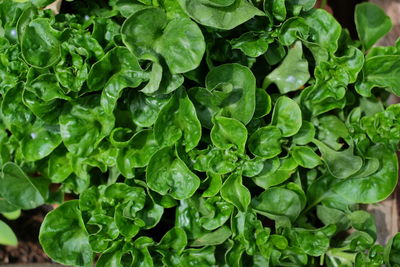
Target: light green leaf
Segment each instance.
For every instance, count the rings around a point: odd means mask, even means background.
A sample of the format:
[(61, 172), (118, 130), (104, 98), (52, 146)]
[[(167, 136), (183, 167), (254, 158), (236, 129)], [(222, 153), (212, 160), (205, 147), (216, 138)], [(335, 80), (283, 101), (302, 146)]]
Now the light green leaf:
[(303, 39), (307, 39), (309, 31), (309, 28), (306, 22), (303, 18), (299, 17), (292, 17), (294, 18), (290, 18), (283, 23), (279, 30), (279, 36), (278, 36), (280, 43), (287, 46), (292, 45), (296, 40), (300, 38)]
[(314, 139), (315, 133), (315, 128), (313, 124), (309, 122), (303, 120), (302, 123), (302, 125), (299, 131), (296, 135), (293, 136), (293, 142), (299, 145), (305, 145), (309, 143)]
[(17, 246), (18, 243), (17, 238), (11, 228), (6, 224), (2, 221), (0, 219), (0, 243), (1, 245), (12, 246)]
[(298, 164), (293, 157), (287, 157), (280, 159), (276, 158), (269, 160), (264, 163), (264, 168), (258, 176), (252, 177), (256, 185), (266, 189), (273, 186), (278, 185), (290, 178), (293, 173), (295, 173)]
[(266, 34), (260, 35), (257, 34), (253, 32), (246, 32), (238, 38), (231, 40), (230, 45), (231, 43), (233, 49), (237, 49), (241, 50), (244, 54), (250, 57), (256, 57), (260, 56), (266, 52), (268, 48), (270, 42), (271, 42)]
[(142, 81), (147, 79), (147, 78), (140, 66), (136, 57), (125, 47), (116, 47), (110, 51), (99, 61), (94, 64), (90, 70), (87, 82), (90, 91), (98, 91), (102, 90), (101, 98), (100, 102), (106, 113), (112, 113), (123, 89), (129, 87), (134, 88), (140, 85)]

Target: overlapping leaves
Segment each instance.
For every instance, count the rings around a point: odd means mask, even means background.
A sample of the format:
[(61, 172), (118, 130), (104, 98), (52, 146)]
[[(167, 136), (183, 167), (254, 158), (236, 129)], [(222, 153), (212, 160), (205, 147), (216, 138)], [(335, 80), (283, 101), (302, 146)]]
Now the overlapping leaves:
[[(99, 266), (312, 266), (322, 262), (328, 266), (394, 266), (399, 263), (396, 252), (400, 248), (397, 235), (384, 247), (375, 244), (377, 236), (374, 218), (366, 212), (357, 210), (359, 203), (376, 203), (388, 197), (396, 186), (398, 171), (396, 152), (400, 139), (400, 105), (385, 106), (386, 91), (399, 95), (399, 41), (394, 47), (372, 47), (390, 28), (390, 21), (379, 8), (370, 4), (359, 5), (356, 9), (356, 24), (360, 42), (352, 41), (347, 31), (326, 11), (312, 8), (316, 1), (179, 0), (137, 1), (69, 1), (64, 3), (72, 13), (55, 15), (41, 9), (48, 1), (15, 2), (4, 0), (0, 2), (0, 167), (0, 212), (17, 212), (21, 209), (31, 209), (46, 203), (60, 203), (65, 193), (73, 193), (75, 200), (65, 202), (47, 216), (41, 228), (40, 241), (47, 254), (56, 261), (68, 265), (91, 266), (95, 257)], [(62, 183), (55, 191), (50, 183)], [(351, 235), (343, 235), (351, 227)]]

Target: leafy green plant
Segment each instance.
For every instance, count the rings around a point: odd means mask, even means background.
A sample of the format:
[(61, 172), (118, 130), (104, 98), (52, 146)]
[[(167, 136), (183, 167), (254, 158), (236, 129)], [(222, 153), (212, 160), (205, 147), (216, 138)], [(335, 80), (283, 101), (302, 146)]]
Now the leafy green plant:
[[(96, 266), (339, 266), (399, 266), (400, 236), (396, 235), (386, 246), (376, 244), (377, 234), (374, 217), (360, 208), (360, 204), (376, 203), (387, 198), (396, 187), (398, 176), (397, 150), (400, 139), (400, 104), (386, 107), (385, 101), (390, 93), (400, 95), (400, 42), (390, 47), (375, 47), (375, 43), (391, 29), (391, 21), (380, 8), (368, 3), (357, 5), (355, 17), (359, 41), (352, 40), (349, 33), (327, 11), (313, 8), (315, 1), (203, 0), (72, 1), (65, 3), (65, 11), (56, 16), (43, 8), (49, 1), (22, 1), (0, 0), (0, 166), (0, 213), (34, 208), (46, 203), (61, 204), (46, 216), (38, 238), (45, 251), (53, 260), (66, 265), (91, 266), (96, 258)], [(73, 194), (73, 200), (63, 201), (65, 193)]]
[(16, 246), (17, 244), (17, 238), (12, 230), (7, 224), (2, 221), (0, 221), (0, 245), (9, 245)]

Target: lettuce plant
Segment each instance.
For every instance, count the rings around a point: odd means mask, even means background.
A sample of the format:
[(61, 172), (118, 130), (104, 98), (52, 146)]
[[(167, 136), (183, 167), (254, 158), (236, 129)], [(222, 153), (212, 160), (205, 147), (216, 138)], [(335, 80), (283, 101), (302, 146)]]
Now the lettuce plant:
[[(0, 166), (0, 213), (34, 208), (48, 202), (60, 205), (47, 215), (42, 225), (39, 238), (44, 250), (54, 260), (65, 265), (90, 266), (96, 261), (97, 266), (345, 266), (399, 266), (400, 234), (396, 235), (385, 245), (376, 244), (377, 232), (374, 217), (360, 208), (360, 204), (377, 203), (387, 198), (396, 187), (398, 176), (397, 150), (400, 139), (400, 104), (389, 106), (384, 104), (390, 93), (400, 95), (400, 42), (390, 47), (378, 47), (373, 45), (391, 29), (391, 21), (380, 8), (368, 3), (357, 5), (355, 19), (359, 40), (353, 40), (328, 11), (313, 8), (316, 0), (146, 0), (68, 1), (59, 16), (41, 8), (50, 1), (22, 1), (0, 0)], [(74, 200), (63, 201), (65, 193), (74, 195)]]

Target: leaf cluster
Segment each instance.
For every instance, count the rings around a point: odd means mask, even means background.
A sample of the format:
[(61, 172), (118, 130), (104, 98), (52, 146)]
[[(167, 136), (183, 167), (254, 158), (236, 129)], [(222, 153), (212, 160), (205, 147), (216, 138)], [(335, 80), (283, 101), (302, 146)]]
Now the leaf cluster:
[[(359, 40), (352, 40), (348, 32), (325, 10), (313, 8), (316, 0), (145, 0), (71, 1), (64, 3), (63, 12), (57, 16), (42, 8), (50, 1), (22, 1), (0, 0), (0, 189), (0, 212), (6, 213), (35, 208), (45, 203), (61, 204), (46, 216), (40, 231), (40, 241), (46, 253), (58, 263), (76, 266), (91, 266), (95, 258), (97, 266), (379, 266), (400, 266), (400, 234), (396, 235), (386, 246), (376, 244), (377, 234), (374, 216), (360, 209), (360, 204), (377, 203), (387, 198), (396, 187), (398, 176), (397, 150), (400, 139), (400, 104), (386, 107), (385, 100), (390, 93), (400, 95), (400, 42), (390, 48), (372, 46), (392, 28), (390, 20), (379, 7), (366, 3), (357, 5), (355, 17)], [(66, 193), (76, 195), (75, 200), (63, 201)]]

